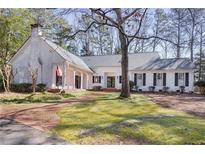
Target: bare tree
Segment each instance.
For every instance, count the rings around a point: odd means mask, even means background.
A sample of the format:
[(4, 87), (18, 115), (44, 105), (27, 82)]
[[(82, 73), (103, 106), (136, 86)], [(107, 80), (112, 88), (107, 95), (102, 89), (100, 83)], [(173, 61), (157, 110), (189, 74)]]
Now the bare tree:
[[(195, 41), (195, 45), (197, 50), (196, 51), (197, 53), (195, 55), (195, 64), (197, 68), (196, 72), (195, 73), (195, 78), (199, 80), (203, 80), (204, 78), (205, 69), (204, 60), (205, 55), (204, 51), (205, 41), (204, 37), (205, 35), (205, 28), (204, 30), (205, 22), (205, 14), (204, 10), (201, 10), (199, 22), (199, 24), (197, 24), (196, 29), (196, 36), (197, 36)], [(198, 50), (199, 48), (199, 52)]]
[(2, 78), (3, 85), (5, 92), (10, 92), (10, 87), (11, 73), (11, 66), (6, 64), (4, 65), (2, 65), (0, 70), (0, 74)]
[(36, 91), (36, 86), (38, 74), (38, 68), (36, 68), (32, 66), (30, 64), (28, 65), (28, 69), (32, 82), (32, 90), (34, 94)]
[(189, 23), (187, 27), (190, 30), (188, 30), (190, 38), (189, 41), (190, 39), (189, 43), (190, 53), (190, 57), (191, 61), (193, 61), (194, 55), (194, 45), (196, 44), (194, 44), (196, 37), (196, 29), (197, 25), (201, 22), (199, 20), (202, 13), (201, 11), (204, 9), (189, 8), (191, 9), (187, 9), (189, 13), (188, 20), (187, 24), (188, 23)]
[[(167, 33), (168, 29), (167, 28), (168, 20), (167, 15), (164, 11), (163, 9), (156, 9), (154, 15), (154, 20), (153, 27), (152, 29), (155, 36), (157, 37), (158, 36), (167, 38), (165, 37), (167, 37)], [(157, 39), (153, 39), (153, 47), (152, 51), (155, 52), (158, 45), (161, 43), (164, 45), (166, 44), (159, 41), (161, 40)], [(166, 43), (168, 42), (164, 41), (162, 42), (166, 42)]]
[(129, 80), (128, 75), (128, 51), (130, 43), (136, 39), (142, 40), (146, 40), (153, 39), (153, 38), (160, 39), (164, 41), (169, 41), (169, 40), (165, 38), (161, 38), (157, 36), (152, 35), (146, 36), (141, 36), (140, 34), (145, 15), (146, 15), (148, 9), (123, 9), (119, 8), (103, 9), (98, 8), (98, 9), (91, 8), (90, 10), (90, 14), (88, 14), (92, 17), (93, 21), (90, 24), (86, 29), (76, 31), (73, 35), (69, 36), (72, 38), (74, 37), (79, 33), (84, 32), (86, 33), (93, 25), (97, 25), (101, 26), (106, 25), (116, 30), (117, 31), (120, 44), (120, 49), (122, 57), (121, 60), (122, 83), (121, 93), (120, 96), (125, 98), (130, 96)]
[(186, 9), (181, 9), (175, 8), (177, 9), (170, 9), (169, 16), (168, 14), (169, 23), (168, 25), (169, 33), (168, 37), (175, 43), (173, 44), (172, 44), (174, 49), (176, 49), (176, 58), (180, 58), (182, 53), (181, 54), (183, 48), (185, 48), (185, 45), (187, 41), (186, 39), (185, 30), (187, 24), (185, 20), (186, 15), (187, 17), (187, 13)]

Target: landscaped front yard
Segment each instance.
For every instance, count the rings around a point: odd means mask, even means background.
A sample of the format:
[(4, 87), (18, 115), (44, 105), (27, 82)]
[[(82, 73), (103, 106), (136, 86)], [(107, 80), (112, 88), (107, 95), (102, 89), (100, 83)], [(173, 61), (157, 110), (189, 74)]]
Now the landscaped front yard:
[(60, 123), (52, 131), (69, 142), (76, 144), (205, 144), (205, 119), (187, 114), (183, 112), (170, 109), (162, 108), (151, 101), (146, 97), (142, 95), (132, 95), (131, 99), (125, 99), (123, 100), (118, 98), (119, 93), (112, 93), (98, 98), (93, 101), (86, 102), (60, 109), (57, 113), (60, 118)]
[(38, 129), (55, 134), (69, 143), (74, 144), (205, 144), (205, 119), (195, 115), (187, 114), (184, 110), (180, 111), (176, 109), (165, 108), (153, 102), (149, 96), (137, 94), (132, 94), (131, 99), (119, 99), (119, 93), (85, 92), (76, 92), (68, 93), (63, 95), (59, 94), (43, 93), (44, 94), (39, 93), (35, 95), (27, 94), (19, 94), (0, 95), (0, 107), (1, 115), (4, 116), (9, 117)]

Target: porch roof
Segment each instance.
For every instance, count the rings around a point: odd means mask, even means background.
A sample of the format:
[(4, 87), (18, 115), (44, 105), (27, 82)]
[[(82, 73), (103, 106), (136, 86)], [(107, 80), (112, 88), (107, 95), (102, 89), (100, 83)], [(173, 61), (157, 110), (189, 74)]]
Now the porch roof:
[[(117, 55), (111, 55), (87, 56), (81, 57), (84, 61), (90, 68), (101, 67), (121, 67), (121, 55), (119, 54)], [(149, 62), (160, 58), (157, 52), (145, 52), (143, 53), (132, 53), (128, 54), (129, 62), (129, 70), (144, 65)]]
[(148, 63), (145, 65), (138, 67), (132, 70), (178, 70), (182, 69), (186, 70), (190, 69), (194, 69), (195, 67), (193, 63), (190, 59), (186, 58), (173, 58), (169, 59), (157, 59)]

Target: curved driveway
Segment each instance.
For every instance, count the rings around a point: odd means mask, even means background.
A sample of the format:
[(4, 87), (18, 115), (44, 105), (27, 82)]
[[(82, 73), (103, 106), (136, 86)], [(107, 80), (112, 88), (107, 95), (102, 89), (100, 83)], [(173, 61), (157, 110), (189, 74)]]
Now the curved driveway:
[(58, 138), (58, 137), (51, 135), (48, 134), (44, 132), (31, 127), (15, 121), (13, 120), (8, 119), (4, 118), (1, 118), (0, 121), (0, 144), (7, 145), (40, 145), (51, 144), (53, 145), (58, 144), (62, 145), (63, 144), (68, 144), (63, 140)]

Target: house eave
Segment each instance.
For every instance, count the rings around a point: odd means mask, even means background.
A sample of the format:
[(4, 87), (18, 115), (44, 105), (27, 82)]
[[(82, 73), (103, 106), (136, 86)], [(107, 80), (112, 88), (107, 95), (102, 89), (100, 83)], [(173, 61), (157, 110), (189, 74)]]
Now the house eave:
[(179, 69), (136, 69), (128, 70), (132, 72), (139, 71), (183, 71), (190, 70), (188, 71), (192, 70), (196, 70), (193, 68), (188, 68), (184, 69), (183, 68)]

